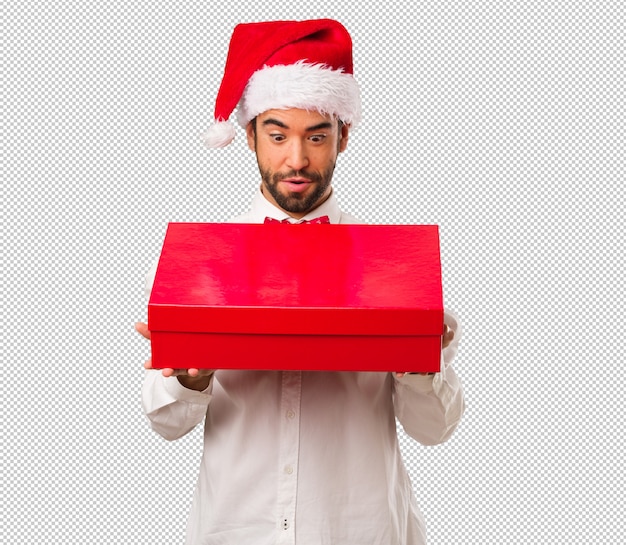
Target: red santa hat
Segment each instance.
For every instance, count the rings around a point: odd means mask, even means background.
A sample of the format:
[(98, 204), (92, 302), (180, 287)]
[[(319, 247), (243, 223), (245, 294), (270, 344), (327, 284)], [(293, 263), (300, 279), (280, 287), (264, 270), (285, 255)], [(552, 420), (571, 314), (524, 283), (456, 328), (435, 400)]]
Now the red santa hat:
[(204, 143), (211, 148), (225, 147), (234, 139), (235, 129), (227, 120), (237, 106), (237, 120), (243, 128), (258, 115), (270, 109), (298, 108), (318, 111), (324, 115), (333, 115), (352, 127), (359, 123), (361, 116), (360, 90), (353, 76), (352, 43), (349, 33), (338, 21), (326, 19), (303, 21), (277, 21), (236, 25), (231, 39), (223, 78), (216, 100), (214, 116), (215, 122), (203, 136)]

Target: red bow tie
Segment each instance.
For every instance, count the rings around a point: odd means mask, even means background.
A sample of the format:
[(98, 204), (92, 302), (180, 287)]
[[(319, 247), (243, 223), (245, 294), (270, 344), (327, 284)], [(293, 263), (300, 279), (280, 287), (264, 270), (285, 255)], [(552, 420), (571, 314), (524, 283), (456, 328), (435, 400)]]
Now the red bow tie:
[[(295, 224), (330, 224), (329, 216), (322, 216), (309, 220), (301, 220)], [(289, 219), (279, 220), (270, 217), (266, 217), (264, 221), (265, 224), (270, 223), (286, 223), (290, 224), (292, 223)]]

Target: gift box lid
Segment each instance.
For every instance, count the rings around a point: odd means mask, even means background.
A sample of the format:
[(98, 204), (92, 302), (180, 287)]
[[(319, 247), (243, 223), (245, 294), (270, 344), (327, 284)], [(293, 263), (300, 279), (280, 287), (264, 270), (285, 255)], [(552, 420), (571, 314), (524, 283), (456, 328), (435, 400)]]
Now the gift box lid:
[(196, 223), (169, 223), (149, 301), (148, 320), (151, 331), (316, 335), (441, 335), (443, 331), (443, 305), (438, 227), (434, 225), (323, 225)]

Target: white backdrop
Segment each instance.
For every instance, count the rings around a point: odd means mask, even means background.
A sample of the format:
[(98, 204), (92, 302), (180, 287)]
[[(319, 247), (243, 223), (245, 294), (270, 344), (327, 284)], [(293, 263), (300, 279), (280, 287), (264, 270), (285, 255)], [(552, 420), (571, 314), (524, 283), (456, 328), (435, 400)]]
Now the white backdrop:
[(149, 345), (133, 331), (133, 323), (146, 317), (143, 276), (158, 255), (168, 221), (221, 221), (245, 209), (259, 181), (254, 158), (245, 145), (242, 130), (228, 150), (205, 150), (197, 137), (209, 124), (232, 27), (242, 21), (328, 17), (340, 19), (354, 36), (355, 74), (364, 94), (364, 120), (338, 164), (334, 183), (342, 208), (375, 223), (438, 223), (441, 227), (445, 299), (463, 320), (465, 335), (455, 366), (465, 385), (468, 409), (460, 428), (446, 445), (425, 448), (400, 435), (405, 458), (426, 519), (431, 544), (534, 543), (621, 543), (624, 539), (623, 506), (624, 374), (624, 249), (623, 241), (625, 108), (624, 99), (625, 8), (621, 0), (528, 2), (482, 0), (406, 2), (391, 0), (376, 8), (329, 2), (193, 2), (11, 0), (2, 7), (3, 425), (3, 543), (181, 544), (201, 451), (201, 429), (172, 444), (151, 433), (140, 407), (140, 389)]

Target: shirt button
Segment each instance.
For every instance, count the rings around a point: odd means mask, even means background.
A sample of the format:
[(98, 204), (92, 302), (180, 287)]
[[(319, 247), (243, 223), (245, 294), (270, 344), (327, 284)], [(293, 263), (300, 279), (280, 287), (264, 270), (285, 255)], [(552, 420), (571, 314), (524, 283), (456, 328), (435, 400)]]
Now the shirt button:
[(293, 467), (290, 465), (286, 465), (284, 469), (285, 473), (289, 474), (290, 476), (293, 472)]
[(295, 412), (292, 410), (288, 410), (286, 414), (287, 418), (292, 419), (295, 417)]

